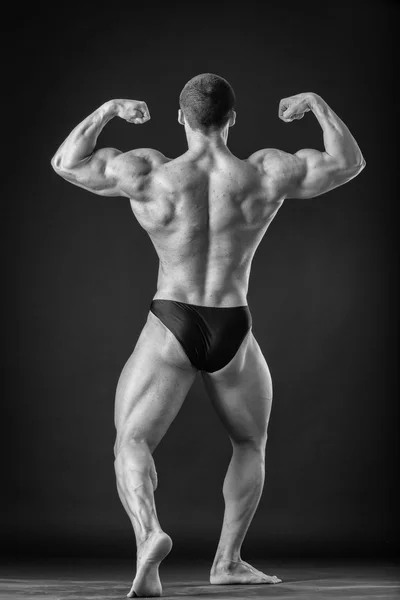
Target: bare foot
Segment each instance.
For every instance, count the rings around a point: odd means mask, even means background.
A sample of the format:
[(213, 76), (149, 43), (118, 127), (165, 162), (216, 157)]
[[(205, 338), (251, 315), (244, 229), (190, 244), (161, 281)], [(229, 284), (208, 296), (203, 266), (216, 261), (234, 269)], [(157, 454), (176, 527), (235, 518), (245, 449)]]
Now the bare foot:
[(159, 597), (162, 593), (162, 588), (159, 576), (158, 570), (160, 563), (168, 554), (172, 547), (172, 541), (170, 537), (163, 532), (158, 532), (151, 535), (138, 550), (136, 575), (130, 591), (127, 595), (128, 598), (141, 597)]
[(212, 567), (210, 578), (210, 583), (214, 585), (245, 584), (270, 584), (281, 583), (281, 580), (275, 576), (268, 576), (242, 560), (238, 561), (221, 560)]

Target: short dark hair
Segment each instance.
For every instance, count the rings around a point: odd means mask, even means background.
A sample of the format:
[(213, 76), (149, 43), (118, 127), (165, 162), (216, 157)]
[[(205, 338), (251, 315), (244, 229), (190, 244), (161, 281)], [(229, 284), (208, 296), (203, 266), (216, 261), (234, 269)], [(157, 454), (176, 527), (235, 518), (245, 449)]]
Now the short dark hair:
[(188, 81), (181, 92), (179, 100), (180, 107), (189, 125), (193, 129), (198, 129), (205, 130), (222, 128), (227, 122), (235, 105), (235, 95), (232, 87), (225, 79), (217, 75), (210, 73), (205, 73), (196, 76)]

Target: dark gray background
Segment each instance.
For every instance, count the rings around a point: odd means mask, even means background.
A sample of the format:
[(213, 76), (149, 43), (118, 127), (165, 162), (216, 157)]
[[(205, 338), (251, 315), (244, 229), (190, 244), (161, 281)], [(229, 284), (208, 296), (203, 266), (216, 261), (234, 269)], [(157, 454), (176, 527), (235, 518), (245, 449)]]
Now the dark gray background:
[[(267, 456), (267, 475), (265, 492), (245, 545), (246, 554), (272, 555), (393, 553), (398, 539), (398, 458), (396, 226), (393, 147), (398, 104), (392, 89), (394, 24), (398, 14), (393, 3), (274, 3), (208, 4), (133, 4), (109, 3), (107, 8), (55, 4), (52, 10), (37, 6), (22, 12), (15, 9), (3, 23), (2, 52), (7, 92), (3, 97), (4, 165), (2, 184), (4, 281), (2, 483), (0, 523), (3, 553), (130, 555), (134, 535), (115, 491), (113, 467), (113, 400), (117, 380), (143, 326), (156, 283), (157, 258), (152, 245), (132, 215), (128, 199), (95, 196), (56, 177), (49, 160), (72, 128), (105, 100), (122, 97), (146, 100), (153, 119), (142, 128), (114, 119), (101, 136), (98, 144), (126, 150), (135, 147), (155, 147), (171, 158), (185, 151), (184, 131), (177, 123), (178, 95), (186, 80), (209, 70), (228, 78), (237, 93), (237, 124), (230, 132), (229, 147), (241, 158), (267, 146), (293, 152), (303, 147), (323, 148), (321, 130), (312, 114), (288, 126), (276, 117), (281, 97), (310, 90), (322, 95), (349, 127), (365, 155), (368, 167), (351, 183), (317, 199), (286, 201), (255, 256), (248, 300), (253, 316), (253, 330), (270, 365), (275, 391)], [(155, 496), (162, 525), (175, 541), (175, 554), (212, 554), (218, 538), (223, 508), (221, 486), (230, 455), (230, 444), (210, 405), (198, 378), (182, 410), (155, 454), (160, 483)]]

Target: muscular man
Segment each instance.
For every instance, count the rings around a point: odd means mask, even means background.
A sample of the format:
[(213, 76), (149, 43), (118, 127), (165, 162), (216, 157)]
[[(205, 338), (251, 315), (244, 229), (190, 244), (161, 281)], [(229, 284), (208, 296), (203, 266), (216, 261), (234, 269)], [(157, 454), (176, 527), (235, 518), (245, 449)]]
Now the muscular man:
[(321, 97), (314, 93), (302, 93), (280, 100), (279, 117), (288, 123), (312, 110), (322, 128), (325, 151), (303, 149), (293, 155), (271, 148), (259, 150), (244, 161), (235, 157), (227, 147), (228, 130), (235, 122), (235, 96), (229, 82), (214, 74), (203, 74), (190, 79), (181, 92), (178, 120), (184, 127), (188, 144), (188, 152), (171, 160), (156, 150), (145, 148), (122, 153), (114, 148), (95, 149), (98, 136), (109, 120), (116, 116), (135, 124), (143, 124), (151, 117), (144, 101), (118, 99), (106, 102), (73, 130), (55, 154), (51, 165), (64, 179), (98, 195), (129, 198), (134, 215), (149, 235), (159, 257), (157, 288), (145, 324), (132, 354), (124, 367), (117, 386), (115, 416), (116, 429), (115, 464), (118, 493), (132, 523), (137, 542), (137, 571), (129, 596), (160, 596), (162, 590), (158, 572), (159, 563), (170, 552), (172, 541), (159, 525), (154, 500), (157, 476), (152, 454), (176, 416), (199, 370), (208, 394), (231, 439), (233, 453), (223, 486), (225, 511), (221, 535), (210, 575), (211, 584), (248, 584), (279, 583), (278, 577), (266, 575), (240, 559), (241, 546), (261, 496), (264, 480), (265, 449), (272, 398), (272, 382), (266, 361), (252, 331), (252, 321), (247, 299), (251, 263), (257, 247), (285, 198), (311, 198), (327, 192), (351, 180), (364, 168), (365, 162), (357, 143), (346, 126)]

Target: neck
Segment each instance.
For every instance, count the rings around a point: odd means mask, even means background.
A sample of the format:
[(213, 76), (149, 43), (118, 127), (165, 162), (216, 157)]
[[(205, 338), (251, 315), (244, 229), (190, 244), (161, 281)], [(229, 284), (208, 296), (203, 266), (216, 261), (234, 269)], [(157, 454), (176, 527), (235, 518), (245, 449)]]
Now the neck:
[(224, 127), (222, 130), (215, 131), (206, 134), (198, 130), (193, 130), (186, 126), (186, 134), (189, 150), (200, 150), (225, 148), (227, 147), (228, 129)]

